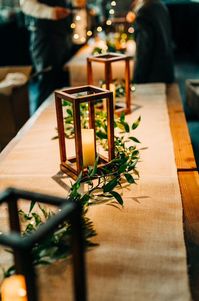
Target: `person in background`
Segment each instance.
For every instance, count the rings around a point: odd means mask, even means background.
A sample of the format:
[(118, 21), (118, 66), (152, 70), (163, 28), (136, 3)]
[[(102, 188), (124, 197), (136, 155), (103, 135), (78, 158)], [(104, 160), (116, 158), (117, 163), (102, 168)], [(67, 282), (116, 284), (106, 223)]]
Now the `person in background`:
[(68, 36), (68, 31), (69, 25), (68, 20), (70, 13), (70, 9), (66, 7), (66, 0), (20, 0), (20, 4), (23, 12), (25, 15), (25, 21), (29, 31), (30, 31), (30, 53), (32, 61), (36, 74), (36, 90), (37, 96), (35, 100), (36, 104), (35, 103), (36, 109), (55, 89), (64, 86), (63, 79), (63, 73), (62, 68), (64, 63), (69, 55), (69, 46), (71, 43), (67, 40)]
[(136, 49), (134, 70), (133, 79), (133, 83), (144, 83), (157, 82), (172, 83), (174, 80), (174, 64), (172, 42), (171, 29), (169, 13), (166, 6), (159, 0), (134, 0), (132, 3), (132, 11), (129, 11), (126, 18), (129, 23), (135, 22), (135, 33)]

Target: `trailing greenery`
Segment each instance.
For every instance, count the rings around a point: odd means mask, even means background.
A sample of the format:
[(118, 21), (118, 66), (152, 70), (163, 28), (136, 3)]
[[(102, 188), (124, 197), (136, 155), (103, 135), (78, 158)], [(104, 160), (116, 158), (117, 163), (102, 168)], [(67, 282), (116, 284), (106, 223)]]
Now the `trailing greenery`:
[[(115, 86), (115, 94), (116, 98), (120, 98), (125, 96), (125, 83), (124, 79), (114, 79), (113, 82)], [(102, 87), (105, 83), (105, 81), (104, 80), (100, 80), (99, 83), (100, 87)]]
[[(104, 166), (98, 168), (98, 157), (96, 160), (94, 168), (88, 167), (88, 174), (84, 177), (80, 174), (76, 182), (71, 186), (70, 197), (78, 197), (85, 206), (93, 203), (99, 203), (102, 201), (109, 200), (113, 198), (121, 205), (123, 205), (123, 200), (120, 193), (115, 190), (117, 188), (122, 189), (122, 183), (134, 184), (139, 177), (139, 173), (136, 167), (139, 157), (139, 151), (135, 144), (140, 143), (140, 141), (135, 137), (131, 135), (131, 131), (137, 128), (141, 119), (140, 117), (130, 125), (126, 122), (124, 113), (119, 118), (115, 120), (115, 129), (119, 129), (118, 135), (115, 135), (115, 159)], [(106, 150), (107, 146), (107, 129), (106, 120), (102, 112), (100, 112), (100, 118), (96, 120), (97, 129), (96, 133), (101, 144)], [(78, 191), (82, 182), (87, 184), (87, 191), (82, 194)], [(133, 146), (131, 142), (134, 142)]]
[[(71, 183), (70, 191), (67, 198), (71, 198), (81, 203), (84, 209), (82, 218), (84, 227), (84, 238), (86, 247), (96, 246), (92, 243), (91, 238), (96, 235), (93, 223), (86, 217), (86, 213), (90, 205), (98, 204), (107, 201), (111, 202), (116, 201), (119, 206), (123, 206), (122, 190), (124, 184), (128, 183), (129, 185), (134, 184), (139, 177), (139, 173), (136, 167), (140, 156), (137, 146), (140, 141), (131, 134), (139, 125), (141, 117), (131, 124), (127, 123), (124, 114), (116, 118), (114, 123), (115, 129), (115, 135), (114, 139), (115, 145), (115, 158), (105, 166), (98, 168), (98, 157), (93, 167), (88, 166), (86, 177), (80, 173), (76, 181)], [(71, 253), (70, 244), (71, 226), (66, 220), (64, 223), (60, 224), (53, 234), (41, 243), (36, 245), (33, 249), (33, 256), (35, 265), (52, 263), (56, 260), (65, 258)], [(39, 210), (33, 211), (35, 204), (31, 204), (28, 214), (21, 210), (19, 212), (24, 230), (22, 235), (28, 235), (37, 230), (38, 227), (56, 213), (45, 208), (38, 204)], [(96, 119), (96, 134), (99, 142), (106, 151), (107, 149), (107, 127), (106, 114), (99, 109)], [(63, 106), (65, 110), (65, 134), (68, 139), (74, 137), (72, 110), (68, 102), (64, 101)], [(86, 104), (82, 104), (81, 111), (82, 127), (88, 127), (88, 108)], [(14, 272), (14, 267), (10, 267), (4, 274), (5, 278)], [(84, 193), (81, 189), (82, 184), (84, 184)]]
[[(40, 244), (36, 244), (32, 250), (33, 260), (34, 265), (45, 265), (50, 264), (57, 260), (66, 258), (71, 255), (71, 226), (70, 222), (66, 220), (57, 227), (54, 232), (45, 239)], [(37, 203), (38, 207), (36, 211), (33, 211), (34, 206), (35, 208), (36, 203), (32, 203), (30, 207), (29, 212), (27, 213), (20, 209), (19, 212), (19, 217), (24, 229), (21, 234), (22, 236), (29, 235), (35, 231), (51, 217), (57, 213)], [(96, 235), (92, 221), (87, 217), (85, 216), (86, 210), (84, 210), (84, 214), (82, 216), (82, 221), (84, 236), (84, 242), (86, 247), (89, 248), (97, 245), (91, 242), (91, 238)], [(15, 267), (11, 265), (7, 270), (3, 270), (4, 277), (8, 277), (15, 273)], [(10, 249), (6, 251), (11, 252)]]
[[(84, 205), (88, 205), (93, 202), (97, 203), (115, 198), (121, 206), (123, 202), (121, 195), (117, 191), (113, 190), (118, 187), (122, 188), (122, 183), (127, 181), (130, 184), (136, 183), (136, 180), (139, 176), (136, 166), (139, 159), (139, 151), (136, 145), (141, 142), (135, 137), (130, 134), (136, 129), (140, 123), (141, 117), (140, 117), (130, 125), (126, 121), (124, 112), (120, 117), (115, 117), (114, 125), (115, 129), (114, 144), (115, 142), (115, 159), (114, 159), (106, 165), (97, 169), (98, 161), (97, 157), (94, 168), (88, 166), (88, 171), (86, 176), (82, 177), (81, 173), (76, 182), (71, 185), (71, 189), (69, 197), (78, 198)], [(96, 130), (96, 134), (98, 141), (106, 151), (108, 146), (107, 139), (107, 120), (106, 113), (100, 109), (96, 111), (96, 118), (95, 122)], [(74, 138), (73, 115), (72, 108), (70, 103), (66, 101), (63, 101), (63, 106), (65, 110), (65, 115), (64, 119), (65, 123), (65, 134), (66, 138)], [(88, 104), (82, 103), (80, 109), (82, 128), (88, 127)], [(82, 182), (87, 184), (87, 191), (82, 195), (79, 191)]]

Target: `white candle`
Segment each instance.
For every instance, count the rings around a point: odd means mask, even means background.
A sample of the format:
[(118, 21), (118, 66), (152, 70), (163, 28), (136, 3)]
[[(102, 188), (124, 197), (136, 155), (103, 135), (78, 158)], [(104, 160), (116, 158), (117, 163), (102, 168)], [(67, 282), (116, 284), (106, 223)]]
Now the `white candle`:
[(26, 288), (25, 279), (23, 275), (14, 275), (10, 277), (5, 279), (2, 284), (1, 289), (1, 300), (4, 301), (27, 301), (27, 297)]
[(96, 159), (95, 152), (95, 144), (94, 133), (94, 129), (82, 129), (82, 145), (83, 163), (83, 167), (92, 166), (94, 166), (95, 160)]
[[(113, 106), (115, 109), (116, 101), (116, 88), (114, 83), (110, 83), (109, 86), (109, 91), (113, 92)], [(103, 101), (103, 105), (104, 109), (106, 106), (105, 105), (106, 101), (104, 99)], [(106, 84), (103, 84), (102, 87), (104, 89), (106, 89)]]

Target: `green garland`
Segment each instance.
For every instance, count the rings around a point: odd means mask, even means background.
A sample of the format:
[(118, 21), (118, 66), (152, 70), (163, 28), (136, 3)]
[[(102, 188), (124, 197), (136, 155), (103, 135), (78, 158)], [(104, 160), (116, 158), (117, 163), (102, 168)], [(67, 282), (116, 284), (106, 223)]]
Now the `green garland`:
[[(85, 247), (92, 247), (96, 245), (90, 239), (96, 235), (93, 222), (86, 217), (86, 213), (90, 205), (97, 204), (115, 199), (119, 205), (123, 206), (123, 200), (121, 195), (115, 190), (122, 187), (123, 183), (135, 184), (139, 177), (139, 173), (136, 167), (140, 157), (136, 144), (141, 142), (137, 138), (131, 135), (131, 131), (135, 130), (139, 125), (141, 117), (130, 125), (126, 122), (124, 113), (120, 117), (116, 118), (114, 123), (116, 132), (118, 132), (114, 139), (115, 143), (115, 158), (104, 167), (97, 169), (98, 157), (93, 167), (88, 167), (88, 171), (87, 175), (83, 177), (81, 172), (76, 181), (71, 185), (69, 194), (67, 198), (71, 198), (75, 201), (81, 202), (83, 209), (83, 213), (82, 217), (83, 223)], [(35, 245), (33, 249), (34, 265), (43, 264), (48, 264), (60, 259), (66, 258), (71, 253), (70, 242), (71, 227), (69, 222), (66, 221), (57, 228), (53, 234), (40, 244)], [(28, 235), (37, 230), (40, 225), (48, 220), (55, 213), (38, 204), (39, 211), (32, 212), (36, 204), (32, 202), (28, 214), (21, 210), (19, 212), (24, 228), (22, 235)], [(106, 150), (107, 144), (107, 133), (106, 114), (99, 110), (96, 119), (96, 134), (99, 142)], [(67, 138), (72, 138), (74, 135), (72, 109), (69, 105), (69, 103), (64, 101), (63, 106), (65, 109), (65, 134)], [(87, 105), (82, 104), (81, 108), (82, 126), (88, 127), (87, 109)], [(15, 272), (13, 265), (7, 270), (3, 272), (6, 278)], [(80, 188), (82, 183), (87, 184), (87, 191), (81, 192)]]

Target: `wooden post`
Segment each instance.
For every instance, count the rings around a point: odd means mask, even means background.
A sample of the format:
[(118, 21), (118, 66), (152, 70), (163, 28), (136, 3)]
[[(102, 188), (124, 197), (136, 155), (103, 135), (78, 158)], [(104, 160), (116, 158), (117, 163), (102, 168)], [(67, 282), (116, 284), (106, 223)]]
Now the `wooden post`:
[(55, 96), (56, 113), (57, 119), (57, 124), (59, 140), (59, 144), (60, 156), (61, 162), (65, 162), (66, 160), (66, 153), (65, 140), (64, 129), (63, 116), (62, 103), (62, 99), (56, 95)]
[(80, 110), (79, 102), (75, 101), (73, 103), (73, 112), (74, 124), (75, 140), (76, 158), (77, 170), (78, 172), (82, 170), (83, 161), (82, 150), (82, 144), (81, 127)]
[(112, 74), (111, 65), (108, 61), (105, 65), (105, 77), (106, 89), (109, 90), (110, 88), (110, 84), (112, 80)]
[(89, 85), (93, 85), (93, 76), (91, 62), (89, 58), (87, 58), (87, 81)]
[[(114, 119), (111, 118), (111, 115), (112, 117), (114, 112), (113, 101), (113, 94), (111, 93), (110, 99), (106, 100), (107, 114), (107, 119), (111, 121), (109, 122), (107, 122), (108, 140), (108, 149), (109, 161), (110, 161), (114, 158), (115, 154), (114, 149), (114, 135), (111, 133), (114, 133)], [(108, 101), (109, 101), (109, 105), (108, 102)]]
[(126, 100), (126, 112), (127, 114), (131, 112), (131, 103), (130, 86), (130, 60), (128, 57), (125, 62), (125, 84)]

